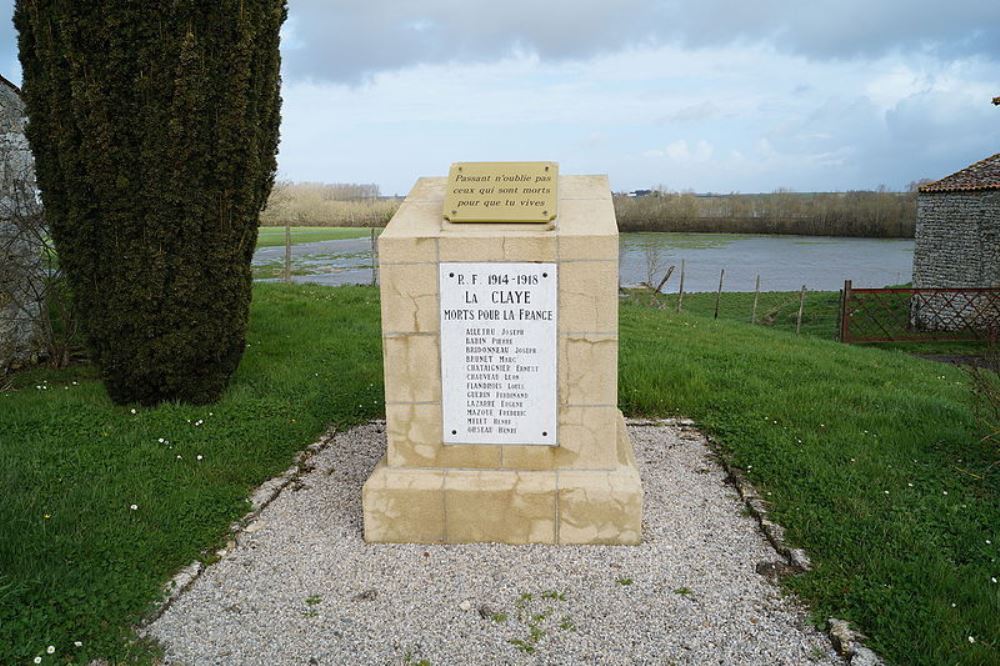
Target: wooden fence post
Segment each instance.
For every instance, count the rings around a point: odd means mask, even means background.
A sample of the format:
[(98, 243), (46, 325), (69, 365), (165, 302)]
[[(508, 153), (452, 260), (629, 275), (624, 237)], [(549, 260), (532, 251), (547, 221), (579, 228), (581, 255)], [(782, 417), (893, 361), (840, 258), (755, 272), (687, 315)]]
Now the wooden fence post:
[(756, 324), (756, 314), (760, 289), (760, 276), (758, 273), (756, 277), (754, 297), (753, 301), (751, 319), (751, 324)]
[(682, 258), (681, 267), (680, 280), (677, 307), (676, 309), (679, 314), (682, 310), (682, 304), (684, 293), (685, 265), (685, 260)]
[(797, 316), (796, 331), (797, 336), (800, 332), (802, 319), (804, 306), (804, 301), (806, 290), (806, 285), (803, 284), (800, 292), (799, 307)]
[(720, 280), (719, 285), (715, 307), (714, 319), (717, 319), (719, 314), (720, 303), (724, 277), (725, 269), (723, 268), (720, 273)]
[(852, 284), (852, 280), (845, 280), (843, 291), (841, 293), (840, 322), (840, 341), (843, 343), (849, 343), (849, 303)]
[(374, 286), (377, 284), (377, 253), (376, 230), (373, 226), (370, 231), (371, 247), (371, 285)]
[(289, 283), (291, 282), (291, 263), (292, 247), (290, 225), (285, 225), (285, 245), (284, 268), (284, 282)]

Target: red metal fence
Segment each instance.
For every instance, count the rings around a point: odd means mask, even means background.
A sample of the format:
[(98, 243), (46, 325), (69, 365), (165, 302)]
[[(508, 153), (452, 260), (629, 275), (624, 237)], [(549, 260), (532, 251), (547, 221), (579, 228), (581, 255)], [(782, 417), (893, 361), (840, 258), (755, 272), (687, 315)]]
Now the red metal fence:
[(1000, 332), (1000, 288), (902, 288), (856, 289), (846, 280), (841, 300), (840, 325), (840, 340), (849, 343), (912, 341), (960, 341), (995, 340)]

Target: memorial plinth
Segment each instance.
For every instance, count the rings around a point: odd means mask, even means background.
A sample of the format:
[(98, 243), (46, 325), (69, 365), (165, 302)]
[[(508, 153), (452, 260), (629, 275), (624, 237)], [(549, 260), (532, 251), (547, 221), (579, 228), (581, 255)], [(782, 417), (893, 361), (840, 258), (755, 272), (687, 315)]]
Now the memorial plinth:
[(556, 219), (540, 223), (451, 223), (442, 214), (449, 181), (444, 178), (420, 178), (380, 238), (379, 255), (388, 450), (363, 488), (364, 535), (368, 542), (464, 543), (475, 542), (578, 544), (635, 544), (641, 539), (642, 488), (622, 415), (617, 408), (618, 300), (618, 234), (608, 181), (604, 176), (555, 176), (552, 192), (558, 194)]

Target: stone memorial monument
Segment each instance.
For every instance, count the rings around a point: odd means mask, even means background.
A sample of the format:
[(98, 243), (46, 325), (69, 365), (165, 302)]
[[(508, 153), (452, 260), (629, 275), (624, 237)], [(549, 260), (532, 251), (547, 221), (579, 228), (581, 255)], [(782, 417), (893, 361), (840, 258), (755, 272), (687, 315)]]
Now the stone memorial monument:
[(364, 535), (368, 542), (462, 543), (636, 544), (641, 540), (642, 487), (624, 421), (617, 405), (618, 302), (618, 233), (608, 181), (605, 176), (559, 176), (556, 163), (457, 163), (446, 178), (420, 178), (379, 239), (379, 257), (388, 449), (363, 488)]

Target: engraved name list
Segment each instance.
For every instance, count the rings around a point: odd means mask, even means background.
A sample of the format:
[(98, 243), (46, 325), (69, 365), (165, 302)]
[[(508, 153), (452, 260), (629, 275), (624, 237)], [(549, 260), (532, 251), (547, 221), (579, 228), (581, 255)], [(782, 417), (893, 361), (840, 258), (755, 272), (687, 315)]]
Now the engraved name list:
[(451, 444), (520, 444), (557, 445), (556, 338), (557, 269), (555, 264), (531, 263), (441, 263), (440, 267), (442, 395), (444, 442)]

